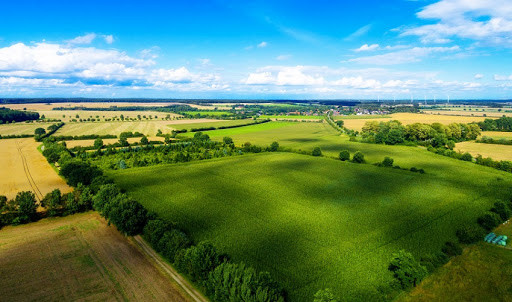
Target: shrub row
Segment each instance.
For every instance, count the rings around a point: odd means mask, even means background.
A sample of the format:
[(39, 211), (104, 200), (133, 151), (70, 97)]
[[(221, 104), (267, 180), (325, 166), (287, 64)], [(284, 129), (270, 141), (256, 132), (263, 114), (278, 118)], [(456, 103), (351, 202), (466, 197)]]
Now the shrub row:
[(477, 143), (496, 144), (507, 145), (512, 145), (512, 140), (503, 138), (497, 139), (485, 136), (480, 139), (476, 140)]
[(0, 139), (8, 139), (19, 138), (23, 138), (34, 137), (34, 135), (24, 134), (20, 135), (0, 135)]
[(118, 138), (116, 137), (118, 136), (109, 134), (105, 135), (90, 134), (90, 135), (70, 136), (53, 136), (53, 138), (57, 141), (77, 140), (87, 140), (100, 138), (103, 139), (107, 139)]

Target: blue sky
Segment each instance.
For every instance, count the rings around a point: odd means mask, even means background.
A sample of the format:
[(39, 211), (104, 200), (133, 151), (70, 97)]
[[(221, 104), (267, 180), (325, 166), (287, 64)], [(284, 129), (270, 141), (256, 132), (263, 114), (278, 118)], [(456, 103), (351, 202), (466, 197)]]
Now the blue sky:
[(174, 98), (339, 99), (448, 98), (512, 98), (512, 2), (508, 0), (364, 1), (229, 1), (19, 1), (3, 3), (0, 17), (0, 97), (143, 97)]

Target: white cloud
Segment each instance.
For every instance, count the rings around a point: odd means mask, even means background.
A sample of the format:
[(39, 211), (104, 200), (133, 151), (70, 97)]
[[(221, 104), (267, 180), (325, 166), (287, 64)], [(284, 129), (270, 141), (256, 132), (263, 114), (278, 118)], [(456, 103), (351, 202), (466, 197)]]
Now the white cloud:
[(18, 87), (22, 84), (32, 87), (37, 86), (51, 85), (60, 86), (71, 83), (84, 83), (89, 86), (99, 86), (103, 85), (113, 87), (117, 86), (124, 87), (150, 86), (167, 87), (178, 90), (195, 89), (201, 90), (224, 89), (225, 85), (217, 75), (206, 73), (194, 73), (184, 67), (164, 69), (153, 69), (156, 62), (150, 59), (156, 57), (150, 55), (150, 51), (141, 53), (147, 58), (138, 58), (130, 56), (123, 52), (112, 49), (106, 50), (93, 47), (78, 47), (72, 44), (60, 45), (61, 44), (40, 43), (29, 45), (19, 43), (0, 49), (0, 78), (3, 86), (9, 85)]
[(91, 44), (96, 37), (97, 35), (93, 33), (91, 33), (81, 36), (79, 36), (73, 39), (66, 41), (70, 44)]
[(455, 37), (475, 40), (485, 44), (512, 47), (512, 2), (508, 0), (442, 0), (426, 6), (416, 14), (419, 18), (427, 20), (438, 20), (437, 23), (408, 28), (403, 31), (402, 35), (410, 35), (419, 36), (422, 42), (427, 43), (448, 43)]
[(276, 57), (276, 61), (277, 60), (281, 61), (290, 59), (293, 56), (289, 55), (280, 55)]
[(114, 42), (114, 38), (113, 35), (103, 35), (103, 37), (106, 43), (108, 44), (112, 44)]
[(263, 48), (268, 46), (268, 43), (264, 41), (263, 41), (256, 46), (259, 48)]
[(200, 61), (199, 62), (203, 65), (211, 65), (211, 60), (207, 58), (203, 58), (198, 60)]
[(308, 75), (303, 72), (303, 68), (304, 67), (300, 66), (293, 67), (283, 68), (283, 70), (278, 73), (277, 78), (277, 85), (319, 85), (323, 84), (324, 80), (322, 77), (316, 77), (312, 75)]
[(409, 63), (421, 61), (423, 58), (428, 57), (434, 54), (441, 53), (451, 53), (456, 52), (460, 50), (460, 46), (455, 46), (451, 47), (416, 47), (404, 50), (378, 55), (361, 57), (348, 60), (350, 62), (354, 62), (363, 64), (376, 65), (392, 65)]
[(482, 74), (475, 74), (474, 77), (476, 79), (481, 79), (485, 76)]
[(356, 52), (372, 51), (375, 50), (379, 49), (379, 44), (373, 44), (371, 45), (365, 44), (363, 45), (357, 49), (353, 50)]
[(368, 25), (363, 26), (358, 29), (347, 37), (344, 40), (348, 41), (353, 40), (356, 38), (366, 35), (371, 29), (372, 28), (372, 24), (368, 24)]
[(497, 81), (512, 81), (512, 75), (507, 76), (501, 75), (496, 75), (498, 74), (494, 75), (494, 80)]
[(252, 85), (262, 85), (275, 83), (275, 78), (273, 77), (271, 72), (261, 72), (259, 73), (250, 73), (248, 78), (245, 80), (245, 84)]

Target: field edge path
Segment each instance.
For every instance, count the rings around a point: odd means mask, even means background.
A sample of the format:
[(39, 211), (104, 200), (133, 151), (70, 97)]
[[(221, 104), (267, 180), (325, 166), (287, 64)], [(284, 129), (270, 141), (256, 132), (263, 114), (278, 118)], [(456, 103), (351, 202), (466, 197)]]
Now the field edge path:
[(132, 237), (135, 245), (153, 262), (159, 267), (161, 268), (164, 273), (172, 278), (189, 296), (193, 301), (198, 302), (208, 302), (210, 301), (201, 293), (196, 289), (186, 280), (171, 266), (169, 264), (162, 260), (161, 256), (157, 254), (147, 242), (139, 235)]

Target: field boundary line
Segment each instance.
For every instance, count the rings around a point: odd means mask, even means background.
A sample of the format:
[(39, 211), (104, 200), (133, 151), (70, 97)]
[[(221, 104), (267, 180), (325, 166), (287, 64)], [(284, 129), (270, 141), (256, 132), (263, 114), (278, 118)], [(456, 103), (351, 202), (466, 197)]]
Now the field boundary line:
[(140, 235), (138, 235), (133, 237), (133, 240), (136, 246), (149, 258), (178, 284), (180, 288), (184, 290), (194, 302), (209, 302), (209, 300), (201, 293), (196, 289), (186, 280), (173, 268), (168, 264), (163, 261), (160, 255), (158, 255)]

